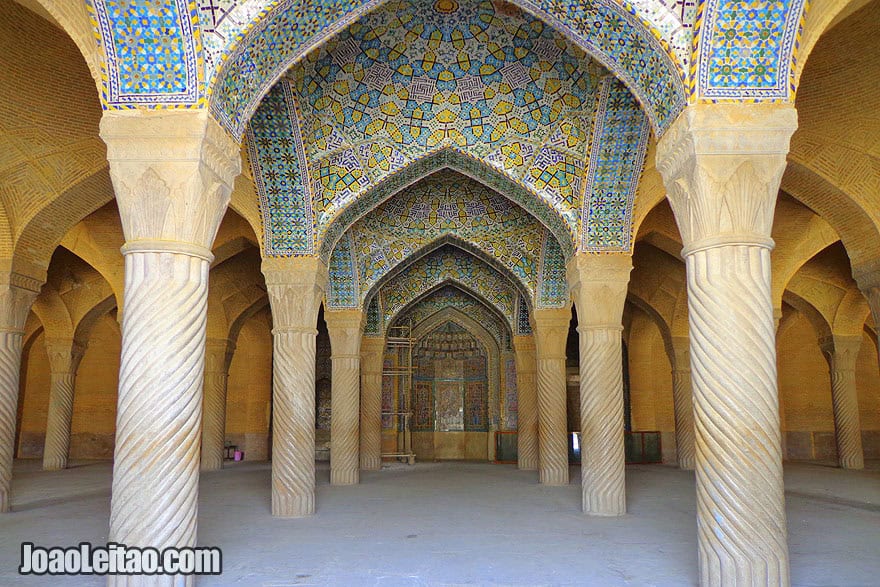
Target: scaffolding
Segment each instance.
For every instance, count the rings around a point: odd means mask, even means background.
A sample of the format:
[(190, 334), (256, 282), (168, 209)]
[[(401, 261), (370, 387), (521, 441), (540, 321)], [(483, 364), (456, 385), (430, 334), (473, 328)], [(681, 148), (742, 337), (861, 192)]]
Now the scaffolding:
[(413, 360), (413, 349), (415, 342), (412, 336), (412, 325), (389, 327), (386, 339), (386, 348), (397, 356), (397, 360), (391, 368), (383, 368), (382, 377), (391, 377), (395, 383), (394, 387), (397, 391), (396, 411), (382, 412), (383, 420), (386, 416), (390, 416), (396, 424), (397, 436), (397, 447), (395, 452), (389, 453), (382, 453), (382, 458), (395, 458), (411, 465), (415, 464), (415, 455), (412, 450), (412, 439), (411, 422), (413, 413), (411, 403), (414, 371)]

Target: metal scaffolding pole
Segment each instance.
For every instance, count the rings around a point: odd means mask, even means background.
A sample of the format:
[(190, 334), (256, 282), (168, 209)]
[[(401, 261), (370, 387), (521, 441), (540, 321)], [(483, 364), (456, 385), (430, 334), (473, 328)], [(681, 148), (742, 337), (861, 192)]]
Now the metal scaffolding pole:
[(397, 358), (396, 364), (389, 369), (383, 368), (382, 376), (393, 378), (397, 392), (396, 411), (382, 412), (382, 416), (391, 416), (396, 420), (397, 428), (397, 452), (381, 454), (382, 458), (396, 458), (400, 460), (404, 460), (411, 465), (415, 463), (415, 455), (412, 450), (412, 433), (411, 429), (412, 409), (411, 403), (412, 399), (413, 377), (415, 369), (413, 365), (413, 349), (415, 342), (412, 336), (412, 329), (411, 325), (390, 327), (386, 339), (386, 349), (396, 354)]

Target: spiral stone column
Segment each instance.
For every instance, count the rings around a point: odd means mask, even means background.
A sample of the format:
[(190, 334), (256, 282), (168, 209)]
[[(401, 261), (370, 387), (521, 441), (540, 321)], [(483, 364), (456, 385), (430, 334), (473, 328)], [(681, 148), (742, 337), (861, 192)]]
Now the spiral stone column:
[(50, 383), (50, 390), (43, 458), (43, 470), (60, 470), (66, 468), (68, 460), (76, 374), (86, 348), (71, 339), (50, 339), (45, 341), (51, 372)]
[(311, 515), (315, 512), (315, 387), (317, 320), (327, 283), (327, 267), (316, 257), (299, 257), (295, 258), (264, 258), (262, 265), (273, 317), (273, 411), (272, 466), (272, 515), (278, 517), (299, 517)]
[(692, 374), (694, 393), (699, 566), (701, 585), (789, 585), (789, 572), (776, 367), (775, 328), (771, 296), (770, 259), (773, 214), (791, 136), (797, 125), (795, 109), (790, 105), (748, 104), (697, 104), (687, 108), (658, 143), (657, 168), (661, 172), (683, 241), (687, 271)]
[(361, 310), (349, 309), (326, 311), (325, 317), (331, 342), (331, 359), (332, 365), (330, 467), (331, 485), (350, 485), (359, 483), (359, 451), (360, 435), (359, 430), (360, 408), (360, 345), (364, 320), (364, 314)]
[(513, 342), (517, 375), (517, 401), (518, 409), (517, 414), (518, 468), (522, 470), (537, 470), (539, 466), (538, 433), (538, 406), (536, 372), (537, 368), (535, 340), (533, 335), (520, 335), (514, 337)]
[[(132, 546), (162, 548), (196, 546), (199, 458), (209, 269), (213, 258), (210, 248), (228, 204), (234, 179), (240, 170), (240, 147), (203, 111), (106, 112), (101, 122), (101, 136), (108, 145), (108, 160), (126, 242), (122, 249), (125, 261), (124, 306), (109, 541)], [(167, 576), (108, 577), (110, 585), (191, 585), (193, 577)]]
[(38, 294), (43, 281), (12, 272), (8, 271), (0, 273), (0, 513), (8, 512), (11, 504), (11, 486), (14, 452), (16, 421), (21, 365), (22, 341), (25, 322), (31, 307)]
[(856, 379), (856, 364), (862, 341), (861, 336), (841, 336), (835, 335), (819, 342), (828, 363), (832, 386), (832, 398), (839, 466), (845, 469), (864, 469), (864, 460)]
[(633, 259), (627, 254), (598, 254), (581, 253), (572, 258), (566, 271), (569, 287), (577, 309), (580, 355), (581, 448), (582, 466), (582, 505), (584, 513), (605, 516), (623, 515), (626, 511), (622, 339), (622, 317)]
[(360, 404), (360, 469), (365, 470), (381, 470), (382, 395), (382, 375), (385, 345), (384, 337), (363, 336), (361, 343), (361, 359), (360, 363), (361, 377)]
[(688, 337), (672, 337), (673, 363), (672, 372), (676, 449), (679, 469), (687, 470), (693, 470), (695, 465), (695, 440), (690, 359), (690, 343)]
[(228, 339), (207, 339), (205, 350), (205, 366), (201, 450), (201, 471), (218, 470), (222, 468), (224, 460), (227, 387), (229, 366), (234, 346)]
[(539, 480), (544, 485), (567, 485), (569, 481), (569, 473), (567, 431), (567, 407), (565, 369), (565, 349), (571, 317), (570, 307), (554, 309), (537, 309), (533, 311), (533, 329), (536, 345), (539, 461)]

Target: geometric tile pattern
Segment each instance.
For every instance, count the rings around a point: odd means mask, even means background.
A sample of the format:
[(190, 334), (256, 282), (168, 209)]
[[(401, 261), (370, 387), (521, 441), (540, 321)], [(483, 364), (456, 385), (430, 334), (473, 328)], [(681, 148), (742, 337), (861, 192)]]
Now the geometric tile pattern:
[(358, 307), (357, 303), (360, 299), (359, 292), (359, 272), (357, 266), (357, 254), (355, 250), (355, 242), (351, 233), (346, 233), (338, 242), (328, 267), (329, 278), (326, 298), (328, 307), (333, 309), (351, 307)]
[(566, 276), (565, 260), (557, 241), (546, 232), (541, 248), (539, 281), (537, 289), (538, 293), (535, 306), (539, 308), (545, 308), (564, 307), (569, 301)]
[(581, 188), (599, 77), (606, 72), (556, 31), (532, 17), (509, 6), (501, 16), (492, 2), (417, 1), (399, 0), (367, 14), (292, 68), (286, 75), (297, 95), (303, 122), (302, 132), (312, 186), (314, 214), (331, 218), (374, 185), (416, 159), (444, 147), (457, 148), (496, 167), (501, 172), (526, 185), (576, 228)]
[[(376, 283), (407, 258), (443, 237), (453, 236), (478, 249), (505, 267), (522, 282), (532, 296), (536, 295), (541, 252), (545, 239), (556, 240), (536, 219), (508, 199), (478, 182), (451, 170), (443, 170), (431, 175), (390, 198), (353, 224), (339, 241), (330, 258), (331, 293), (336, 286), (334, 282), (340, 278), (340, 295), (334, 293), (330, 300), (331, 305), (358, 307)], [(353, 259), (355, 279), (335, 273), (335, 266), (343, 270), (351, 265)], [(358, 291), (349, 292), (350, 284), (357, 281)], [(561, 251), (557, 243), (555, 250)]]
[(807, 0), (706, 0), (700, 7), (697, 19), (699, 34), (698, 58), (692, 63), (691, 88), (697, 100), (749, 99), (755, 100), (784, 101), (794, 97), (794, 65), (803, 17)]
[(389, 324), (398, 313), (412, 301), (436, 287), (447, 282), (456, 283), (463, 288), (473, 291), (489, 304), (509, 322), (513, 324), (513, 319), (518, 289), (498, 271), (473, 255), (467, 253), (456, 247), (446, 245), (414, 261), (382, 285), (378, 293), (384, 324)]
[[(559, 241), (567, 258), (573, 254), (577, 244), (574, 236), (577, 226), (571, 226), (550, 206), (522, 184), (495, 170), (484, 162), (455, 149), (447, 148), (418, 159), (411, 163), (405, 168), (391, 175), (367, 192), (333, 218), (323, 217), (316, 221), (315, 232), (316, 251), (323, 261), (327, 262), (337, 239), (355, 222), (384, 201), (401, 191), (409, 189), (423, 179), (440, 170), (451, 169), (470, 178), (475, 178), (488, 189), (501, 194), (525, 210), (547, 228)], [(281, 241), (277, 235), (266, 234), (267, 240)]]
[(205, 102), (202, 54), (195, 2), (184, 0), (150, 1), (145, 0), (89, 0), (87, 4), (95, 29), (97, 42), (102, 46), (105, 56), (102, 75), (102, 101), (104, 108), (161, 107), (203, 107)]
[(507, 320), (470, 293), (454, 285), (445, 285), (429, 293), (408, 306), (398, 315), (390, 326), (410, 324), (417, 325), (424, 323), (435, 314), (448, 308), (453, 308), (476, 321), (490, 333), (500, 349), (508, 351), (511, 347), (511, 325)]
[(532, 334), (531, 322), (530, 321), (528, 302), (520, 295), (517, 301), (515, 329), (515, 335), (527, 335)]
[[(241, 8), (228, 0), (202, 0), (210, 4), (223, 4), (227, 10), (215, 34), (205, 35), (208, 58), (219, 70), (209, 69), (212, 114), (234, 134), (241, 133), (260, 96), (275, 79), (316, 47), (328, 41), (341, 29), (361, 17), (362, 22), (370, 17), (368, 11), (382, 4), (378, 10), (407, 14), (410, 4), (435, 5), (448, 16), (476, 7), (492, 6), (492, 2), (476, 0), (389, 2), (363, 0), (308, 2), (297, 0), (240, 2)], [(562, 33), (583, 50), (598, 57), (617, 77), (623, 79), (644, 105), (658, 134), (664, 131), (685, 105), (684, 74), (687, 70), (686, 31), (677, 22), (671, 11), (656, 0), (585, 0), (574, 3), (569, 0), (514, 0), (513, 5), (518, 5)], [(519, 13), (518, 9), (498, 3), (498, 20), (508, 20)], [(374, 81), (383, 79), (378, 70), (369, 76)]]
[(518, 400), (516, 370), (515, 360), (511, 358), (505, 362), (504, 369), (505, 384), (503, 388), (504, 392), (503, 419), (502, 429), (507, 430), (517, 430)]
[(265, 255), (306, 255), (314, 252), (312, 199), (308, 184), (303, 178), (307, 167), (302, 150), (295, 98), (286, 83), (279, 83), (266, 96), (248, 126), (248, 145), (253, 177), (260, 200), (265, 238)]
[(610, 76), (603, 80), (600, 91), (592, 146), (585, 183), (582, 214), (581, 249), (587, 251), (630, 252), (632, 244), (632, 211), (635, 194), (643, 166), (650, 129), (646, 118), (628, 90), (619, 80)]

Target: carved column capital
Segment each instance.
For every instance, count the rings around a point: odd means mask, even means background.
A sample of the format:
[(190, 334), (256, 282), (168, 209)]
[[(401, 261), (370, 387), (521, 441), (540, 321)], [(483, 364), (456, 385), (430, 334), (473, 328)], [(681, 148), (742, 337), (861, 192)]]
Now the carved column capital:
[(678, 372), (690, 372), (690, 341), (689, 337), (681, 336), (671, 337), (671, 347), (673, 363), (672, 367), (673, 373)]
[(880, 325), (880, 258), (871, 262), (863, 264), (857, 267), (853, 267), (853, 276), (860, 290), (867, 299), (876, 324)]
[(386, 342), (384, 337), (365, 336), (362, 337), (360, 348), (361, 360), (361, 372), (373, 374), (377, 373), (381, 374)]
[(359, 358), (363, 327), (365, 323), (365, 313), (359, 309), (346, 309), (342, 310), (328, 310), (323, 314), (328, 327), (328, 331), (331, 341), (331, 358)]
[(234, 182), (241, 169), (240, 145), (205, 111), (162, 110), (158, 111), (105, 112), (100, 125), (100, 136), (108, 146), (107, 155), (128, 250), (153, 250), (156, 243), (186, 243), (203, 253), (209, 251), (229, 201)]
[(0, 331), (23, 333), (25, 323), (32, 306), (42, 287), (42, 282), (16, 273), (0, 273)]
[(569, 287), (578, 312), (578, 328), (621, 328), (623, 310), (625, 303), (633, 257), (629, 254), (609, 254), (579, 253), (569, 261), (566, 271)]
[(215, 374), (227, 374), (231, 357), (235, 347), (228, 339), (222, 338), (207, 338), (205, 350), (205, 372)]
[(263, 258), (261, 269), (265, 277), (272, 313), (274, 328), (276, 332), (291, 331), (316, 333), (315, 327), (319, 310), (327, 287), (328, 277), (327, 266), (317, 257), (290, 257), (288, 258)]
[(828, 363), (831, 371), (855, 371), (858, 357), (862, 342), (862, 338), (858, 336), (847, 336), (834, 335), (827, 337), (822, 337), (819, 341), (820, 347)]
[(49, 360), (52, 375), (69, 374), (75, 374), (87, 348), (86, 345), (72, 339), (66, 339), (48, 338), (44, 341)]
[(786, 162), (790, 138), (797, 127), (797, 114), (793, 105), (775, 104), (698, 104), (687, 107), (657, 144), (657, 168), (661, 174), (685, 245), (684, 254), (703, 248), (728, 244), (750, 244), (772, 248), (773, 243), (770, 235), (778, 190)]
[(571, 320), (571, 308), (567, 306), (563, 308), (535, 309), (532, 313), (532, 325), (534, 333), (537, 354), (539, 358), (548, 358), (565, 359), (566, 344)]

